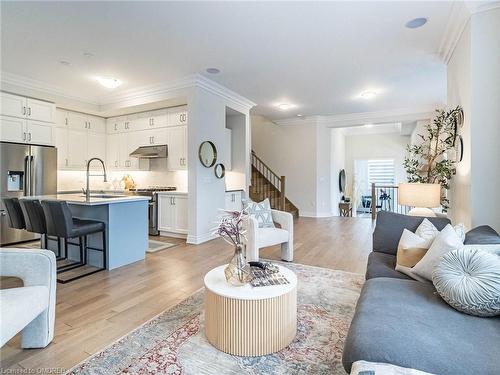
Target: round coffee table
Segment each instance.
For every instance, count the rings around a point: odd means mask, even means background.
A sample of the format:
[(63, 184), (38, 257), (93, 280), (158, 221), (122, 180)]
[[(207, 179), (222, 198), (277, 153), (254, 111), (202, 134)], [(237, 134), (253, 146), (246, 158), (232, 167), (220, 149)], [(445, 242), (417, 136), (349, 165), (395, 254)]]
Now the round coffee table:
[(205, 295), (205, 330), (208, 341), (221, 351), (238, 356), (260, 356), (276, 352), (289, 345), (296, 335), (297, 321), (297, 277), (292, 271), (282, 266), (279, 266), (281, 274), (285, 276), (290, 284), (259, 287), (253, 287), (248, 284), (244, 286), (236, 287), (227, 283), (224, 274), (225, 265), (213, 269), (205, 275), (204, 282), (206, 288)]

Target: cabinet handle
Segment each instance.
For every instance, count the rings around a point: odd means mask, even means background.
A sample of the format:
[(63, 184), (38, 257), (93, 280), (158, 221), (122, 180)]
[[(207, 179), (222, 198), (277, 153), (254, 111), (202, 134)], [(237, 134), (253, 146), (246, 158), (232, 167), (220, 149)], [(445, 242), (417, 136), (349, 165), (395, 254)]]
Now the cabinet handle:
[(68, 160), (66, 157), (65, 162), (66, 167), (68, 164)]
[(28, 107), (28, 116), (31, 116), (31, 107)]
[(31, 133), (28, 133), (28, 141), (31, 141), (32, 138)]
[(115, 122), (114, 126), (114, 130), (117, 131), (117, 125)]
[(23, 140), (26, 140), (26, 132), (23, 132)]
[(27, 113), (26, 106), (23, 106), (23, 113), (21, 114), (26, 115)]
[(115, 167), (118, 167), (118, 161), (115, 161)]
[(65, 125), (68, 125), (68, 119), (66, 116), (65, 121)]
[(91, 127), (91, 124), (89, 120), (88, 125), (88, 129), (92, 128)]
[(154, 144), (155, 143), (154, 138), (154, 136), (151, 137), (152, 141), (151, 143)]
[(175, 201), (175, 197), (172, 197), (173, 206), (174, 205), (176, 205)]

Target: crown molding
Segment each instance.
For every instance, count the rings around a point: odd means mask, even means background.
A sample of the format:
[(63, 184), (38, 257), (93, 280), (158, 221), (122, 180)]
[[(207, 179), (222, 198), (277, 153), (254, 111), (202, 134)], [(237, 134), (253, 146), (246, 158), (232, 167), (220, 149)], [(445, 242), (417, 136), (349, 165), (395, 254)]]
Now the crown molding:
[(4, 89), (4, 85), (10, 85), (24, 89), (36, 91), (53, 96), (58, 96), (92, 105), (98, 106), (100, 103), (97, 101), (87, 97), (75, 95), (56, 85), (49, 84), (45, 82), (37, 80), (11, 73), (2, 71), (0, 74), (0, 84), (3, 91)]
[(486, 1), (465, 1), (465, 5), (468, 9), (471, 14), (476, 14), (488, 11), (495, 9), (500, 8), (500, 1), (496, 0), (488, 0)]
[(435, 107), (421, 107), (417, 108), (410, 108), (371, 112), (366, 112), (335, 115), (317, 115), (298, 118), (296, 117), (287, 119), (275, 120), (273, 122), (280, 126), (294, 126), (308, 124), (320, 125), (333, 128), (355, 126), (370, 123), (381, 123), (398, 122), (413, 121), (432, 118), (434, 117)]
[(167, 95), (177, 91), (189, 88), (196, 87), (203, 89), (248, 110), (256, 105), (256, 103), (217, 83), (199, 74), (196, 74), (181, 78), (168, 84), (161, 84), (142, 86), (137, 88), (121, 91), (100, 97), (96, 100), (87, 97), (77, 96), (55, 85), (6, 72), (1, 72), (1, 77), (0, 81), (2, 85), (10, 85), (25, 89), (42, 92), (49, 95), (62, 97), (97, 106), (103, 106), (125, 102), (135, 101)]
[(459, 1), (461, 2), (453, 2), (443, 36), (438, 50), (438, 54), (440, 58), (444, 63), (448, 63), (459, 40), (471, 16), (471, 12), (465, 2)]

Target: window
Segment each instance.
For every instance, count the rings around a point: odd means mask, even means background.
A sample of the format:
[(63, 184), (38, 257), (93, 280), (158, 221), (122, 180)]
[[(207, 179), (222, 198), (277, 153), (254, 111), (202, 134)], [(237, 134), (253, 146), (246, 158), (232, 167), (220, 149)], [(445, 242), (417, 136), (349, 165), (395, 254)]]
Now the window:
[(395, 184), (395, 178), (394, 159), (379, 159), (377, 160), (368, 160), (368, 182), (371, 187), (372, 182), (377, 185), (392, 186)]

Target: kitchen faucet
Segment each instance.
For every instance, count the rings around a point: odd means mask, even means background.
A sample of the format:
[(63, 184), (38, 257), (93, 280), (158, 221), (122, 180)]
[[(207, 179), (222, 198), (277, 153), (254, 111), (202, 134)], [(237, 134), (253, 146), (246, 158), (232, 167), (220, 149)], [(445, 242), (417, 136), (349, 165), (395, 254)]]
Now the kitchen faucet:
[[(107, 178), (105, 165), (102, 159), (95, 157), (90, 159), (89, 159), (87, 163), (86, 178), (86, 189), (85, 191), (82, 187), (82, 191), (83, 189), (86, 196), (86, 200), (89, 201), (90, 199), (90, 189), (89, 187), (90, 181), (89, 177), (94, 176), (103, 176), (104, 178), (104, 182), (107, 182)], [(98, 160), (102, 165), (104, 174), (94, 175), (90, 175), (90, 170), (89, 172), (90, 165), (93, 160)]]

